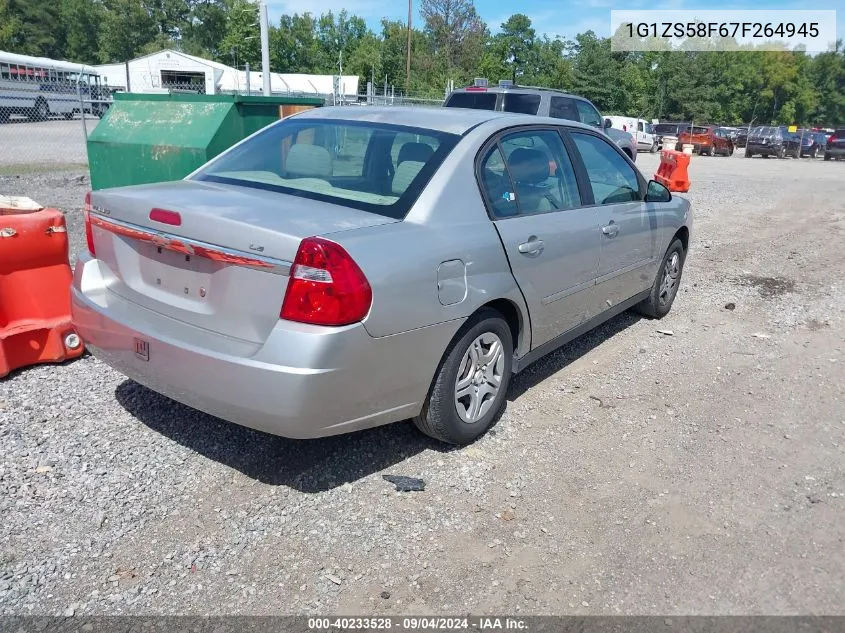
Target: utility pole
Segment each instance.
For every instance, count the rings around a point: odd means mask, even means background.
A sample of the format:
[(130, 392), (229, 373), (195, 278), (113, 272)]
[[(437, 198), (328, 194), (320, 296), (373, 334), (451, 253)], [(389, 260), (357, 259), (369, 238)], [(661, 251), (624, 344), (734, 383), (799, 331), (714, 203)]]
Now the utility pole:
[(411, 50), (412, 34), (412, 0), (408, 0), (407, 48), (406, 63), (406, 73), (405, 90), (406, 96), (408, 96), (410, 87)]
[(266, 0), (258, 0), (262, 61), (263, 96), (271, 96), (270, 56), (269, 51), (269, 27)]

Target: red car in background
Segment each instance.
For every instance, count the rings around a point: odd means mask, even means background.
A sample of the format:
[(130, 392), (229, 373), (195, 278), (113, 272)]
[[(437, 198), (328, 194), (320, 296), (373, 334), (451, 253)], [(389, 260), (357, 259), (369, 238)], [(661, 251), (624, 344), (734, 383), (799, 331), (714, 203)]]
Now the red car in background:
[(679, 136), (676, 150), (681, 151), (683, 145), (693, 145), (693, 152), (703, 156), (707, 155), (711, 156), (717, 154), (728, 156), (732, 155), (734, 151), (734, 144), (727, 132), (715, 126), (694, 126), (690, 129), (682, 132)]

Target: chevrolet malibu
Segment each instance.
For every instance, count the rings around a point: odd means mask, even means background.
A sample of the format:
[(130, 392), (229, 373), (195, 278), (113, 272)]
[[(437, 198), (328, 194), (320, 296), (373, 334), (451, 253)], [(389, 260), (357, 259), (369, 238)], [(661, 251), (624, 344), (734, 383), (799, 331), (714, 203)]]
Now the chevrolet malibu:
[(74, 322), (93, 354), (132, 379), (175, 400), (237, 424), (292, 438), (328, 436), (411, 418), (424, 433), (446, 442), (464, 445), (484, 433), (503, 411), (510, 377), (545, 354), (630, 307), (656, 319), (668, 313), (675, 298), (689, 244), (692, 220), (689, 203), (653, 181), (647, 182), (628, 158), (598, 130), (572, 121), (481, 110), (370, 108), (318, 108), (275, 123), (236, 145), (181, 181), (101, 190), (88, 195), (85, 214), (88, 252), (76, 263), (72, 293)]

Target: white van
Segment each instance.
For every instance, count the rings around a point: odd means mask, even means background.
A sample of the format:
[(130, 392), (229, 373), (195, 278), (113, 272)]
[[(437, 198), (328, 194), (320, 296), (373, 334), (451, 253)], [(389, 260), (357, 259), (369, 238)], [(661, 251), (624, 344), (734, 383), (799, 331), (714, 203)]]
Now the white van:
[(645, 151), (656, 152), (658, 148), (656, 138), (651, 132), (651, 124), (644, 119), (631, 117), (619, 116), (606, 116), (605, 120), (610, 122), (611, 127), (627, 132), (635, 138), (638, 151)]

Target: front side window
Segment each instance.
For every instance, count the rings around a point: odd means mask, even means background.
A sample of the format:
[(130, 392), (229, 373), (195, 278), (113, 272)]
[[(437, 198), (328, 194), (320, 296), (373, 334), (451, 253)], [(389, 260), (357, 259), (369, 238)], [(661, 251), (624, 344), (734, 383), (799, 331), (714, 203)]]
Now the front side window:
[(610, 143), (595, 135), (573, 132), (572, 137), (583, 161), (592, 190), (595, 203), (601, 205), (638, 201), (642, 199), (639, 181), (633, 168)]
[(436, 131), (377, 123), (320, 119), (289, 119), (271, 126), (242, 144), (230, 150), (200, 170), (193, 178), (277, 191), (291, 195), (339, 204), (395, 218), (403, 218), (425, 185), (460, 138), (456, 135)]
[(602, 119), (595, 107), (585, 101), (577, 100), (576, 104), (579, 114), (580, 121), (585, 124), (597, 127), (602, 127)]
[(482, 162), (480, 180), (495, 217), (501, 218), (517, 215), (528, 215), (578, 207), (581, 202), (573, 167), (559, 134), (552, 130), (516, 132), (503, 137), (498, 145), (493, 147)]

